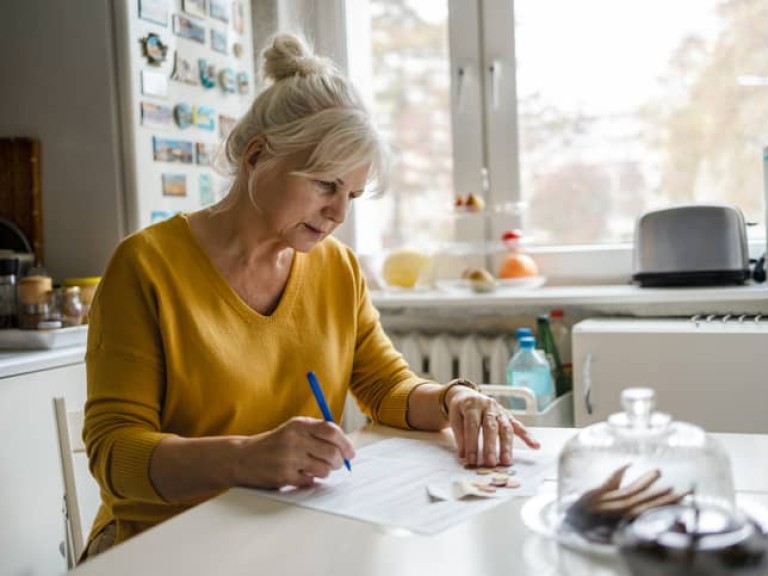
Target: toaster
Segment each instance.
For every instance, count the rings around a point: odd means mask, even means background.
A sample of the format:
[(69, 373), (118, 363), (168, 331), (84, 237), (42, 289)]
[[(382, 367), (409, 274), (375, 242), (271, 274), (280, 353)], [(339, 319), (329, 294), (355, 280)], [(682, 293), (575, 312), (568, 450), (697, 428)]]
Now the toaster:
[(646, 212), (637, 221), (635, 232), (633, 262), (634, 268), (633, 279), (644, 287), (677, 286), (716, 286), (742, 284), (749, 278), (750, 274), (745, 222), (741, 210), (735, 206), (722, 204), (685, 204)]

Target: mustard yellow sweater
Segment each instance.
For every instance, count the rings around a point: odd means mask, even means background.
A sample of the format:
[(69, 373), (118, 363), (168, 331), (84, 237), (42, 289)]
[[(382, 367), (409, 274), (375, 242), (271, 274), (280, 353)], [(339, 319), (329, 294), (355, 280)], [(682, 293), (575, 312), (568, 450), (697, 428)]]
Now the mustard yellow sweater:
[(117, 520), (119, 542), (194, 505), (200, 500), (171, 505), (160, 497), (151, 484), (148, 471), (151, 453), (166, 435), (193, 437), (224, 435), (249, 435), (267, 431), (296, 415), (322, 418), (305, 377), (308, 370), (316, 371), (334, 416), (339, 421), (348, 389), (372, 420), (397, 427), (408, 427), (406, 413), (408, 394), (421, 380), (414, 375), (381, 328), (378, 314), (370, 301), (363, 275), (351, 250), (330, 237), (306, 254), (296, 253), (288, 282), (278, 308), (268, 317), (255, 312), (241, 300), (210, 261), (194, 237), (185, 216), (180, 215), (127, 237), (115, 251), (102, 280), (91, 310), (86, 360), (88, 385), (84, 434), (92, 472), (101, 486), (102, 503), (91, 533), (91, 537), (112, 520)]

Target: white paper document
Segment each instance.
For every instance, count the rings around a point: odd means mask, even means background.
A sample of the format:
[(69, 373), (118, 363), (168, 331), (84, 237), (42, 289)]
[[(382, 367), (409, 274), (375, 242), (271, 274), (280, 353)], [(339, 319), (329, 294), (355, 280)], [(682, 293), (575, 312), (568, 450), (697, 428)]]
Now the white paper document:
[[(516, 488), (500, 488), (487, 497), (452, 498), (452, 486), (459, 481), (484, 481), (486, 477), (478, 475), (476, 471), (465, 469), (458, 460), (454, 449), (424, 440), (394, 438), (378, 442), (360, 449), (352, 463), (352, 472), (342, 468), (333, 472), (328, 478), (316, 481), (316, 485), (310, 488), (275, 491), (256, 490), (266, 497), (325, 512), (362, 520), (389, 527), (406, 529), (419, 534), (435, 534), (473, 515), (488, 509), (509, 498), (535, 495), (538, 487), (555, 463), (556, 454), (539, 451), (516, 449), (514, 453), (514, 464), (509, 471), (520, 485)], [(429, 492), (444, 493), (449, 497), (443, 501), (430, 497)]]

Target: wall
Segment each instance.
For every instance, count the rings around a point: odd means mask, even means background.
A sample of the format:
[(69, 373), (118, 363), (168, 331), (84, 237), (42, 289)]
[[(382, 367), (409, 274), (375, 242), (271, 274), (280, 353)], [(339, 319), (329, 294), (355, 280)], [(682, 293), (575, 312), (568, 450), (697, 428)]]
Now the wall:
[(124, 231), (118, 121), (114, 104), (117, 100), (111, 22), (111, 1), (97, 0), (58, 1), (42, 0), (0, 2), (0, 76), (4, 81), (0, 93), (0, 136), (29, 136), (41, 139), (44, 249), (44, 263), (55, 279), (71, 276), (99, 275)]

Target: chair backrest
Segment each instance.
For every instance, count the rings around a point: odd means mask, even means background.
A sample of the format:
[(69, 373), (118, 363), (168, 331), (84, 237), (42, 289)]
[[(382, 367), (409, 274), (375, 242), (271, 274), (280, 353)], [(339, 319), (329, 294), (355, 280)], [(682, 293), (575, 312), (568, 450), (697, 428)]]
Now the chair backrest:
[(67, 412), (65, 399), (61, 397), (55, 397), (53, 402), (64, 489), (65, 543), (65, 551), (69, 569), (74, 566), (84, 547), (81, 516), (77, 490), (73, 454), (86, 451), (82, 439), (83, 411)]

